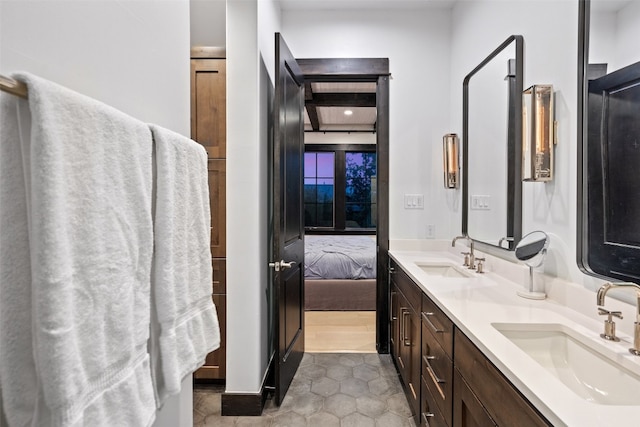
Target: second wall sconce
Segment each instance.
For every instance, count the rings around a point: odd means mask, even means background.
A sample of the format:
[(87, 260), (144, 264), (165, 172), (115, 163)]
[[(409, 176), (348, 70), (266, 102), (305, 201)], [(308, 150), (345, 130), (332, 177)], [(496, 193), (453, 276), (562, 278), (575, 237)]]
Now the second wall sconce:
[(458, 135), (454, 133), (445, 134), (443, 138), (443, 159), (444, 181), (444, 187), (448, 189), (454, 189), (458, 188), (459, 182), (459, 140)]
[(553, 180), (554, 166), (554, 146), (556, 142), (555, 136), (554, 101), (553, 85), (535, 85), (523, 91), (523, 115), (522, 180), (528, 182), (547, 182)]

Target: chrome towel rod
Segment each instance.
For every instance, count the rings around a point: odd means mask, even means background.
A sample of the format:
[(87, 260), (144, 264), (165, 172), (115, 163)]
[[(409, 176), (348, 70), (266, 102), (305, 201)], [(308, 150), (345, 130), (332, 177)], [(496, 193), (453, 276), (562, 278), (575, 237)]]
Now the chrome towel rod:
[(0, 90), (6, 92), (7, 92), (25, 99), (28, 98), (28, 92), (26, 84), (23, 83), (2, 75), (0, 75)]

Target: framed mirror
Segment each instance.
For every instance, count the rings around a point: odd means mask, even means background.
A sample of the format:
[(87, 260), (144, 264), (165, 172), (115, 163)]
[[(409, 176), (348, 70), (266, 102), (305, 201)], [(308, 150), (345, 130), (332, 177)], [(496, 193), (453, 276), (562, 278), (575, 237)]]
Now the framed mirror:
[(462, 216), (462, 233), (479, 242), (512, 251), (522, 236), (522, 213), (521, 208), (522, 196), (521, 173), (523, 65), (523, 36), (511, 35), (465, 77), (463, 83)]
[(580, 0), (579, 16), (578, 77), (578, 157), (577, 264), (585, 273), (606, 279), (640, 283), (640, 228), (638, 221), (640, 214), (640, 177), (634, 172), (640, 162), (640, 53), (637, 48), (637, 41), (640, 36), (640, 2), (628, 0), (613, 1), (597, 0)]

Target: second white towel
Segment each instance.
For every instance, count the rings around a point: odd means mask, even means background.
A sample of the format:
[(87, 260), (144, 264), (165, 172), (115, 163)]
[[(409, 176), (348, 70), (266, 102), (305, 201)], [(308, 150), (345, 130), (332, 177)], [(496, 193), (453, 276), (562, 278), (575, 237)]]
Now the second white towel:
[(182, 379), (202, 366), (207, 354), (220, 346), (219, 325), (216, 310), (212, 300), (212, 270), (210, 244), (210, 213), (206, 151), (201, 145), (177, 133), (154, 125), (150, 125), (155, 143), (156, 157), (156, 188), (154, 224), (154, 254), (151, 291), (152, 295), (151, 358), (158, 407), (162, 406), (167, 397), (179, 392)]

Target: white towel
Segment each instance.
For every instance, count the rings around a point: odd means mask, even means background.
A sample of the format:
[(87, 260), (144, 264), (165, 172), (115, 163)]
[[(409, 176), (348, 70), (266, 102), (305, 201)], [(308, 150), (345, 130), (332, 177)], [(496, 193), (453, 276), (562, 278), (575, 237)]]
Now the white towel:
[(19, 124), (18, 108), (28, 115), (27, 101), (5, 93), (0, 95), (0, 284), (0, 393), (7, 424), (20, 426), (29, 424), (35, 405), (35, 400), (37, 393), (34, 361), (32, 357), (31, 308), (31, 266), (29, 258), (29, 245), (26, 188)]
[(151, 345), (152, 371), (155, 379), (157, 406), (161, 407), (167, 397), (179, 392), (182, 380), (202, 365), (208, 353), (218, 348), (220, 344), (219, 324), (215, 307), (212, 300), (212, 263), (210, 247), (210, 213), (206, 151), (201, 145), (181, 135), (151, 124), (155, 145), (156, 175), (156, 188), (154, 224), (155, 240), (152, 280), (152, 331)]
[[(37, 77), (24, 73), (13, 76), (28, 85), (30, 114), (19, 114), (22, 137), (22, 162), (25, 179), (20, 184), (17, 170), (9, 174), (15, 182), (4, 183), (4, 159), (2, 174), (2, 289), (2, 375), (0, 379), (5, 413), (10, 425), (25, 425), (25, 420), (36, 426), (149, 426), (155, 418), (155, 405), (147, 345), (150, 317), (150, 275), (153, 245), (152, 224), (152, 138), (146, 125), (108, 106)], [(6, 219), (3, 212), (24, 216), (26, 206), (29, 236), (25, 236), (24, 217), (18, 220), (14, 245), (5, 234)], [(24, 257), (26, 243), (29, 253), (30, 280), (25, 266), (18, 263), (15, 268), (5, 265), (5, 252), (16, 250)], [(21, 307), (5, 313), (5, 294), (16, 297)], [(26, 203), (15, 193), (10, 200), (5, 192), (21, 187)], [(28, 326), (23, 323), (27, 312), (32, 320)], [(6, 203), (19, 203), (17, 208), (7, 209)], [(16, 388), (22, 393), (20, 403), (14, 392)], [(30, 283), (30, 289), (15, 289)], [(18, 353), (24, 360), (16, 363)], [(33, 332), (29, 344), (29, 328)]]

